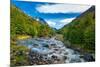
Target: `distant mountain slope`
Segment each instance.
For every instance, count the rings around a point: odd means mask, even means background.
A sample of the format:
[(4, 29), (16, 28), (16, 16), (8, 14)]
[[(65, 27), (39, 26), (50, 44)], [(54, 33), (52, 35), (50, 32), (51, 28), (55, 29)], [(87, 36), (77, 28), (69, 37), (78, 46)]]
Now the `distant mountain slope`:
[(52, 28), (50, 28), (47, 24), (43, 23), (40, 22), (42, 21), (37, 21), (36, 19), (29, 16), (24, 13), (19, 9), (13, 5), (11, 5), (11, 37), (15, 37), (17, 35), (30, 35), (34, 37), (34, 36), (41, 37), (45, 37), (53, 35), (54, 32)]
[(65, 42), (68, 41), (72, 43), (73, 44), (75, 45), (69, 45), (71, 46), (80, 48), (84, 49), (88, 51), (92, 51), (93, 50), (94, 52), (95, 46), (95, 6), (93, 6), (85, 12), (83, 13), (75, 19), (70, 23), (66, 25), (61, 29), (60, 28), (59, 33), (62, 33), (64, 36)]
[(44, 24), (48, 25), (46, 21), (43, 19), (39, 17), (35, 17), (34, 19), (35, 19), (43, 24)]

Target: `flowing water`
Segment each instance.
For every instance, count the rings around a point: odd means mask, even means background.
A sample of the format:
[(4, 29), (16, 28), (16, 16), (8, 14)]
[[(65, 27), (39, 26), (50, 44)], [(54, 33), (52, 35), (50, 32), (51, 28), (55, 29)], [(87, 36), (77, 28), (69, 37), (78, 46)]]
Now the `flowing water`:
[(18, 40), (17, 44), (18, 43), (20, 45), (24, 45), (31, 49), (31, 51), (35, 52), (41, 55), (44, 55), (44, 57), (52, 60), (52, 59), (57, 58), (59, 59), (59, 63), (67, 63), (80, 62), (84, 62), (84, 59), (79, 56), (81, 56), (80, 53), (72, 49), (68, 48), (65, 47), (63, 42), (55, 39), (55, 37), (51, 38), (47, 38), (49, 39), (41, 38), (33, 38), (22, 40)]

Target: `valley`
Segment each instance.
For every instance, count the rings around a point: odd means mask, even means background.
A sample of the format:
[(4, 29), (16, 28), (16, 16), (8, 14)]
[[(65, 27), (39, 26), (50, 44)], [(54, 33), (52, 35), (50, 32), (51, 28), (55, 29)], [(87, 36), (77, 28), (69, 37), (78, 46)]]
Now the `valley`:
[(82, 62), (86, 62), (95, 61), (95, 25), (94, 16), (95, 8), (94, 6), (92, 7), (88, 10), (79, 16), (74, 20), (70, 23), (66, 25), (62, 28), (58, 30), (56, 30), (52, 28), (41, 18), (34, 18), (27, 15), (15, 6), (13, 5), (11, 5), (11, 64), (12, 62), (11, 66), (28, 65), (33, 65), (50, 64), (54, 64), (67, 63)]

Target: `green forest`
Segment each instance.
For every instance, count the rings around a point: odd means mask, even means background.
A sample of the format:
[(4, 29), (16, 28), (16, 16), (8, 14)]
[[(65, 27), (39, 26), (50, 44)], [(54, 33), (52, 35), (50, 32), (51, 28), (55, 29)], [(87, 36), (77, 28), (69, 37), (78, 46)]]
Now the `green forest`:
[(52, 28), (50, 28), (48, 24), (42, 24), (41, 22), (37, 21), (33, 18), (29, 16), (28, 16), (16, 7), (15, 6), (11, 6), (11, 38), (13, 39), (14, 37), (14, 40), (17, 35), (29, 35), (33, 37), (42, 37), (49, 36), (47, 37), (54, 35), (55, 32), (54, 32)]
[[(90, 52), (94, 52), (95, 48), (95, 8), (93, 5), (91, 8), (79, 16), (77, 18), (67, 25), (66, 25), (61, 29), (60, 29), (58, 33), (63, 34), (64, 35), (64, 39), (66, 46), (72, 47), (76, 48), (83, 49), (83, 51)], [(68, 41), (72, 44), (68, 45), (67, 45), (66, 41), (67, 43)]]

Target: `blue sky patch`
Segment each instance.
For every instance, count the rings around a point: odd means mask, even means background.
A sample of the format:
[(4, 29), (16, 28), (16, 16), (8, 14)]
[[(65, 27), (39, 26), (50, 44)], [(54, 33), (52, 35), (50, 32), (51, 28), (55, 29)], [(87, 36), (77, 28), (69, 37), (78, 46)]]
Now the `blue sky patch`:
[(63, 26), (69, 23), (78, 16), (85, 11), (91, 7), (90, 5), (82, 5), (74, 4), (56, 3), (41, 2), (30, 2), (22, 1), (12, 0), (11, 4), (15, 5), (17, 7), (23, 11), (25, 13), (30, 16), (34, 18), (35, 17), (39, 17), (43, 19), (52, 27), (58, 29), (62, 28)]

